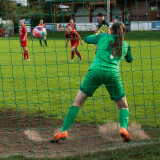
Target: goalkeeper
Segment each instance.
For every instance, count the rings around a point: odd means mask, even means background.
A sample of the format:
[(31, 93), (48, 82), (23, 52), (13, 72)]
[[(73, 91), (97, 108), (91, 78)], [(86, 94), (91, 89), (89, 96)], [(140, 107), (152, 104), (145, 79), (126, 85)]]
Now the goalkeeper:
[(67, 132), (72, 124), (73, 124), (76, 118), (80, 108), (82, 107), (84, 103), (87, 98), (92, 96), (98, 87), (104, 84), (111, 97), (111, 100), (114, 100), (117, 105), (119, 109), (119, 114), (120, 130), (120, 134), (124, 142), (128, 142), (131, 141), (131, 137), (127, 129), (128, 122), (129, 118), (129, 110), (127, 101), (121, 80), (119, 70), (119, 64), (124, 57), (128, 63), (131, 63), (133, 59), (129, 45), (124, 41), (125, 30), (125, 26), (120, 23), (114, 23), (111, 28), (111, 34), (104, 33), (97, 35), (92, 35), (85, 38), (85, 42), (89, 44), (97, 44), (98, 48), (97, 52), (91, 66), (90, 67), (88, 72), (81, 85), (77, 95), (65, 118), (61, 131), (54, 136), (51, 140), (51, 142), (58, 142), (59, 140), (63, 140), (67, 138)]

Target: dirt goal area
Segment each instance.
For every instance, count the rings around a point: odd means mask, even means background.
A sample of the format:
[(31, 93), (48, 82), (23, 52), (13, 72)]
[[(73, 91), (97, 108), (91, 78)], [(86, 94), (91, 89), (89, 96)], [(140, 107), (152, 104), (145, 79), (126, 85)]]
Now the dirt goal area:
[[(119, 124), (114, 122), (110, 122), (103, 124), (87, 124), (77, 123), (73, 125), (70, 129), (68, 133), (68, 138), (66, 141), (62, 141), (56, 144), (50, 143), (49, 141), (52, 136), (59, 131), (62, 124), (61, 122), (55, 124), (53, 118), (45, 118), (41, 116), (28, 116), (23, 113), (17, 113), (10, 110), (5, 112), (0, 110), (0, 156), (5, 156), (21, 154), (31, 157), (53, 157), (57, 158), (64, 157), (72, 155), (80, 154), (102, 150), (112, 148), (118, 145), (122, 147), (123, 142), (119, 134)], [(137, 142), (137, 141), (146, 139), (150, 139), (150, 136), (145, 133), (140, 124), (132, 123), (129, 126), (129, 130), (133, 139), (133, 142)]]

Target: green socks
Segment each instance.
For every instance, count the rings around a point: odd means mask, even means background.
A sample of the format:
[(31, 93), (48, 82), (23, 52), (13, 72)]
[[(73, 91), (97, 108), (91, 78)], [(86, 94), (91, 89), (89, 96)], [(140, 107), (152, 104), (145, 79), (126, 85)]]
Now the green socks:
[(127, 129), (127, 127), (129, 119), (129, 110), (125, 109), (121, 109), (119, 112), (119, 117), (120, 127), (122, 127), (126, 129)]
[(71, 106), (69, 109), (68, 113), (67, 114), (63, 123), (63, 125), (61, 131), (61, 132), (66, 131), (68, 131), (70, 127), (74, 122), (76, 118), (79, 111), (79, 108), (76, 106)]
[[(68, 113), (67, 114), (63, 123), (63, 125), (61, 131), (61, 132), (66, 131), (68, 131), (71, 126), (74, 122), (76, 118), (79, 111), (79, 108), (76, 106), (71, 106), (69, 109)], [(120, 126), (126, 129), (127, 129), (127, 127), (129, 119), (129, 110), (125, 109), (121, 109), (119, 112), (119, 116)]]

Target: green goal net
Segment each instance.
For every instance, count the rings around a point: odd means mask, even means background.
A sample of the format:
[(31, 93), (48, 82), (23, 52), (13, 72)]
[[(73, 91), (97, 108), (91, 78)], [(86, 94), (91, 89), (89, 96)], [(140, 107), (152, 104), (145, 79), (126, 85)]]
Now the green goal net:
[[(73, 159), (156, 159), (160, 156), (160, 65), (160, 57), (159, 53), (160, 47), (160, 2), (156, 0), (63, 0), (0, 0), (0, 107), (0, 159), (34, 159), (38, 158), (47, 159), (60, 159), (64, 158)], [(69, 130), (67, 140), (56, 143), (50, 143), (50, 138), (60, 131), (65, 117), (76, 96), (79, 89), (94, 59), (96, 50), (96, 46), (92, 44), (88, 44), (84, 42), (84, 38), (90, 35), (95, 35), (98, 26), (97, 13), (103, 13), (110, 28), (115, 21), (124, 23), (126, 27), (125, 41), (130, 45), (133, 58), (133, 63), (127, 63), (124, 59), (120, 64), (120, 74), (130, 112), (128, 130), (132, 137), (132, 142), (124, 143), (120, 137), (119, 110), (115, 102), (110, 100), (110, 96), (104, 85), (101, 85), (95, 92), (93, 96), (88, 98), (80, 110), (74, 123)], [(83, 45), (79, 44), (78, 49), (73, 58), (70, 42), (69, 47), (65, 47), (66, 39), (66, 27), (71, 18), (74, 21), (76, 30), (82, 39)], [(25, 61), (23, 55), (24, 51), (20, 44), (20, 23), (22, 19), (27, 29), (27, 48), (29, 56)], [(41, 38), (41, 41), (33, 36), (32, 32), (35, 27), (39, 25), (41, 19), (43, 20), (47, 33), (46, 40)]]

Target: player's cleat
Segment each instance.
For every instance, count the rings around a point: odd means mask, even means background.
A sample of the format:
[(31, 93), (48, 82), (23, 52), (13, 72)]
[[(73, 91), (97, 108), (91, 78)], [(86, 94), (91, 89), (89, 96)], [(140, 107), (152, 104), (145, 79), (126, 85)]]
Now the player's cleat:
[(69, 60), (72, 62), (73, 62), (73, 59)]
[(30, 60), (30, 58), (25, 59), (28, 60)]
[(132, 140), (132, 139), (129, 133), (125, 128), (121, 127), (120, 131), (120, 135), (123, 139), (124, 142), (131, 142)]
[(83, 58), (82, 56), (80, 59), (80, 62)]
[(28, 60), (24, 58), (23, 60)]
[(55, 135), (55, 136), (51, 138), (50, 142), (53, 143), (57, 143), (61, 140), (66, 140), (67, 136), (68, 136), (67, 131), (62, 131), (64, 132), (60, 132)]

